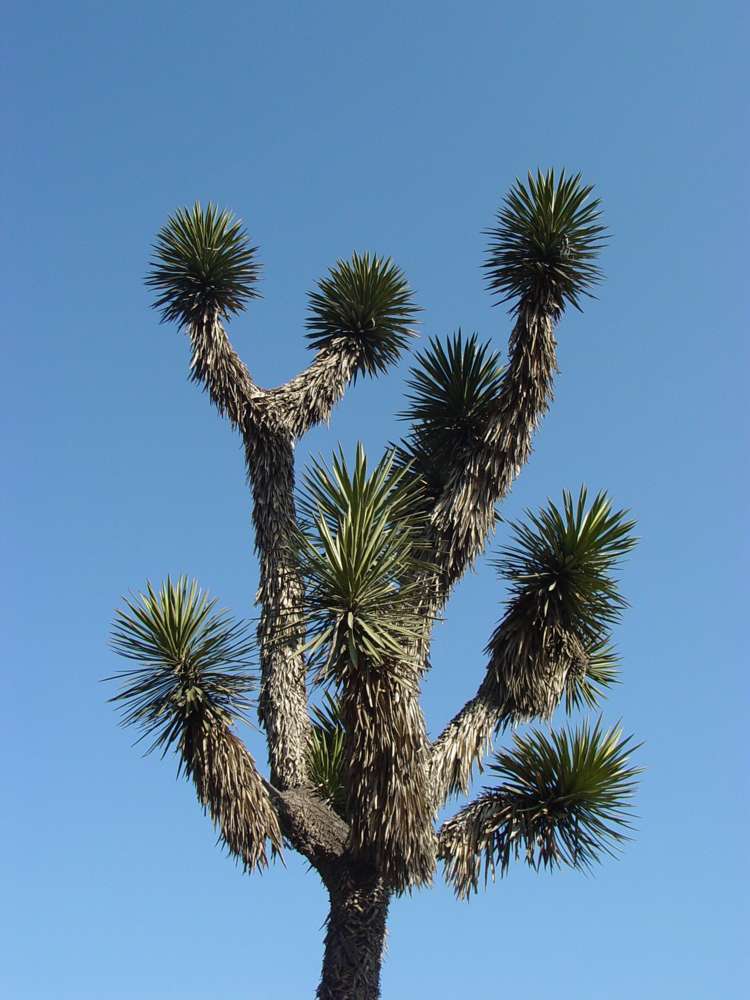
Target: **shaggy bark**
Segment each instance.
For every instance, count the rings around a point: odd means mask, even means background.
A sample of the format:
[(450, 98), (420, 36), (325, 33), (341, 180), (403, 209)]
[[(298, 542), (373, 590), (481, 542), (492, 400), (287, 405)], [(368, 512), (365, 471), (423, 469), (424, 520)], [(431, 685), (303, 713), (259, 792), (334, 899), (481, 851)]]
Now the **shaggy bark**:
[(504, 375), (500, 398), (482, 439), (470, 455), (461, 452), (461, 465), (453, 471), (451, 478), (435, 508), (431, 523), (435, 534), (435, 559), (440, 568), (440, 607), (444, 604), (452, 588), (483, 550), (495, 522), (495, 504), (508, 494), (515, 479), (530, 455), (533, 433), (551, 403), (553, 376), (557, 369), (553, 317), (547, 313), (540, 313), (529, 305), (522, 305), (510, 339), (508, 367)]
[(246, 367), (234, 350), (218, 318), (208, 315), (202, 322), (191, 325), (189, 334), (192, 352), (191, 363), (191, 379), (204, 387), (219, 412), (228, 417), (235, 427), (242, 428), (248, 400), (263, 393), (253, 381)]
[(264, 399), (255, 401), (246, 418), (244, 434), (248, 472), (253, 492), (253, 520), (260, 567), (260, 581), (257, 597), (261, 610), (258, 637), (261, 656), (261, 682), (259, 716), (267, 731), (272, 782), (281, 789), (305, 785), (307, 781), (305, 755), (310, 733), (306, 685), (306, 666), (302, 655), (303, 625), (299, 616), (302, 586), (292, 559), (289, 543), (295, 526), (293, 440), (287, 428)]
[(380, 996), (380, 976), (386, 936), (386, 925), (390, 896), (382, 880), (374, 873), (343, 864), (336, 873), (326, 880), (330, 902), (330, 909), (326, 924), (325, 949), (320, 983), (316, 995), (319, 1000), (377, 1000)]
[(357, 372), (360, 351), (348, 340), (342, 337), (336, 345), (320, 351), (309, 367), (283, 385), (270, 391), (269, 395), (277, 412), (281, 415), (292, 436), (296, 439), (301, 437), (315, 425), (329, 420), (334, 407), (342, 399), (347, 386)]

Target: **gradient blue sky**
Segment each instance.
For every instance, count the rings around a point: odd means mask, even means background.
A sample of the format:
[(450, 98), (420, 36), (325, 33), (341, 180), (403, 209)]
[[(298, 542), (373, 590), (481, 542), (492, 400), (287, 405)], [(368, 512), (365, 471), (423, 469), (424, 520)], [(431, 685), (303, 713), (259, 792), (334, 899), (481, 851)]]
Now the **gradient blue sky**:
[[(186, 378), (187, 346), (173, 328), (160, 327), (142, 283), (150, 242), (170, 211), (197, 198), (215, 200), (241, 214), (262, 251), (264, 298), (232, 326), (234, 342), (262, 385), (286, 379), (309, 360), (302, 338), (307, 292), (335, 259), (356, 249), (391, 254), (408, 274), (422, 306), (424, 335), (476, 330), (504, 351), (510, 323), (482, 288), (483, 231), (513, 178), (538, 164), (579, 170), (598, 187), (613, 236), (603, 262), (608, 278), (597, 300), (562, 321), (556, 401), (504, 513), (510, 517), (584, 481), (635, 511), (642, 541), (622, 573), (631, 606), (618, 633), (624, 678), (603, 709), (644, 741), (637, 839), (590, 878), (571, 872), (536, 875), (521, 867), (466, 906), (443, 885), (394, 903), (384, 980), (385, 998), (523, 995), (528, 1000), (652, 1000), (739, 996), (749, 970), (740, 957), (746, 890), (747, 391), (746, 300), (748, 17), (741, 2), (523, 3), (73, 3), (12, 4), (4, 18), (4, 366), (8, 379), (2, 398), (8, 475), (4, 495), (5, 692), (2, 699), (3, 789), (0, 994), (12, 998), (286, 998), (311, 996), (319, 971), (325, 893), (294, 855), (262, 877), (246, 878), (214, 847), (214, 834), (170, 760), (142, 759), (118, 724), (100, 680), (120, 665), (107, 647), (108, 622), (121, 594), (168, 573), (191, 573), (240, 616), (249, 615), (256, 578), (240, 444)], [(484, 561), (456, 595), (438, 632), (424, 703), (433, 734), (476, 687), (503, 594)], [(394, 436), (407, 360), (386, 378), (356, 386), (327, 430), (316, 431), (299, 449), (299, 460), (362, 439), (374, 455)]]

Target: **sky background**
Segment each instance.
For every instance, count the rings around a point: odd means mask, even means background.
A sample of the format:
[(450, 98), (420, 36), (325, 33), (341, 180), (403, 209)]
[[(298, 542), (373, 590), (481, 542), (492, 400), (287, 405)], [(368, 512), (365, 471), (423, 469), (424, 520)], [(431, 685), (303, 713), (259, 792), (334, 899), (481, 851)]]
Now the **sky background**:
[[(12, 998), (253, 998), (275, 1000), (312, 995), (318, 977), (326, 899), (316, 878), (294, 854), (261, 877), (244, 877), (220, 851), (187, 783), (175, 781), (175, 760), (142, 757), (106, 700), (113, 690), (99, 681), (121, 666), (106, 644), (110, 620), (122, 594), (171, 573), (189, 572), (239, 617), (251, 616), (256, 572), (240, 443), (186, 377), (187, 344), (174, 328), (159, 326), (142, 281), (154, 235), (175, 207), (210, 198), (240, 214), (261, 250), (264, 298), (230, 326), (234, 343), (261, 385), (278, 384), (310, 361), (303, 337), (307, 293), (335, 260), (362, 249), (391, 255), (408, 274), (422, 308), (423, 335), (476, 331), (504, 353), (511, 322), (484, 290), (480, 269), (488, 224), (513, 178), (539, 166), (568, 167), (596, 185), (611, 232), (599, 297), (560, 323), (556, 400), (503, 514), (510, 518), (584, 482), (635, 512), (641, 542), (621, 574), (631, 606), (616, 634), (624, 670), (602, 713), (644, 742), (636, 840), (589, 877), (573, 872), (537, 875), (521, 866), (466, 905), (442, 883), (393, 904), (383, 982), (386, 1000), (522, 994), (528, 1000), (739, 997), (750, 970), (741, 955), (747, 915), (747, 308), (747, 6), (739, 2), (509, 3), (78, 2), (10, 4), (4, 17), (3, 104), (4, 445), (9, 471), (3, 493), (4, 697), (0, 700), (3, 803), (0, 995)], [(484, 667), (482, 649), (502, 610), (503, 591), (485, 559), (457, 592), (438, 631), (423, 702), (433, 736), (476, 688)], [(314, 431), (297, 450), (299, 461), (363, 440), (373, 457), (396, 435), (407, 358), (384, 378), (357, 384), (326, 429)], [(261, 739), (250, 731), (248, 745), (264, 761)]]

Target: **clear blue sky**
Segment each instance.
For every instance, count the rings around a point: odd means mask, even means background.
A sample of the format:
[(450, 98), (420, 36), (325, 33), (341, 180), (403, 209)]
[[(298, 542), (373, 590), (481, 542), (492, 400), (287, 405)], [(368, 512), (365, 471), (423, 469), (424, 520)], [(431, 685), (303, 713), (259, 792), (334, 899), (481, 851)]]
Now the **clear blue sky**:
[[(383, 988), (387, 1000), (522, 995), (528, 1000), (653, 1000), (740, 996), (749, 970), (740, 957), (747, 879), (747, 267), (747, 5), (728, 2), (328, 3), (85, 2), (12, 4), (4, 19), (3, 196), (5, 514), (5, 687), (1, 705), (3, 812), (0, 994), (12, 998), (254, 998), (272, 1000), (311, 996), (320, 965), (325, 893), (294, 855), (262, 877), (244, 878), (219, 850), (187, 784), (176, 782), (174, 760), (141, 759), (117, 721), (100, 680), (120, 666), (107, 646), (108, 622), (121, 594), (169, 572), (191, 573), (240, 616), (250, 615), (256, 577), (240, 444), (186, 377), (187, 346), (174, 329), (159, 326), (142, 283), (151, 239), (170, 211), (197, 198), (215, 200), (242, 215), (264, 259), (263, 298), (231, 328), (235, 343), (261, 384), (275, 384), (303, 367), (306, 293), (336, 258), (364, 248), (392, 255), (410, 277), (422, 307), (424, 334), (477, 330), (504, 351), (510, 322), (482, 290), (482, 234), (513, 177), (537, 166), (567, 166), (596, 183), (614, 237), (603, 261), (608, 277), (598, 299), (562, 321), (556, 401), (505, 512), (510, 517), (584, 481), (635, 511), (642, 540), (622, 575), (631, 606), (617, 635), (625, 669), (603, 712), (645, 741), (637, 839), (591, 878), (571, 872), (537, 876), (522, 867), (466, 906), (443, 885), (394, 904)], [(424, 702), (433, 734), (475, 688), (483, 670), (482, 648), (500, 613), (501, 590), (485, 562), (454, 597), (439, 633)], [(357, 385), (326, 430), (316, 431), (299, 450), (299, 459), (362, 439), (374, 454), (395, 434), (406, 363), (382, 380)]]

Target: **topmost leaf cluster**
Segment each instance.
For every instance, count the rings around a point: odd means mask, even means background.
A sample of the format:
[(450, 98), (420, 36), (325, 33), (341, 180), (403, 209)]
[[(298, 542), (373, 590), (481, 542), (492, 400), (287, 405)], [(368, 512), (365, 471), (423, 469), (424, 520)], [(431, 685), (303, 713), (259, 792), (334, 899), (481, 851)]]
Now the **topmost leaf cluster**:
[(249, 245), (247, 235), (240, 222), (232, 214), (209, 203), (205, 212), (198, 201), (191, 209), (179, 209), (159, 232), (154, 245), (154, 258), (145, 284), (158, 292), (153, 307), (162, 311), (162, 321), (176, 321), (181, 327), (227, 317), (241, 311), (248, 300), (259, 297), (256, 287), (260, 269), (256, 256), (257, 248)]
[(580, 174), (566, 178), (564, 171), (557, 178), (552, 170), (528, 175), (528, 186), (517, 179), (497, 215), (497, 224), (489, 230), (490, 244), (484, 265), (489, 289), (500, 296), (500, 301), (514, 301), (515, 312), (523, 306), (561, 313), (568, 303), (580, 309), (579, 299), (601, 280), (601, 273), (595, 262), (605, 239), (606, 228), (600, 224), (600, 200), (590, 198), (593, 186), (581, 184)]

